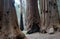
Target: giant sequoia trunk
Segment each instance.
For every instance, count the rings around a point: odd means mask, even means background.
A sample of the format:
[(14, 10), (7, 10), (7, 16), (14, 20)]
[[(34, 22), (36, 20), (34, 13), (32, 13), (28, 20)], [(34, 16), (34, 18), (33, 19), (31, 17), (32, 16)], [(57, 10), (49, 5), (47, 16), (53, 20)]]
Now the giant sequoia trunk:
[(26, 0), (27, 4), (26, 11), (26, 22), (27, 28), (29, 31), (29, 29), (33, 30), (33, 33), (35, 28), (38, 32), (40, 25), (40, 19), (38, 9), (38, 5), (37, 1), (39, 0)]
[(25, 37), (25, 36), (21, 31), (19, 28), (18, 24), (17, 19), (16, 13), (14, 5), (14, 0), (0, 0), (0, 39), (24, 39)]
[(58, 9), (57, 5), (57, 1), (55, 0), (40, 0), (41, 12), (41, 30), (45, 30), (50, 28), (54, 26), (57, 26), (59, 22), (58, 21), (58, 11), (57, 7)]

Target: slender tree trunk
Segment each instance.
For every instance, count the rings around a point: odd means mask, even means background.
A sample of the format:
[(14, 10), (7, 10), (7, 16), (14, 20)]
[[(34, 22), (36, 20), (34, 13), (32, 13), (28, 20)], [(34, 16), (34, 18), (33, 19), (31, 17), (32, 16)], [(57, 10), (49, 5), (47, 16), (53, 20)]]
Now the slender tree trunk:
[(25, 37), (25, 36), (21, 31), (19, 28), (18, 24), (17, 19), (16, 13), (14, 5), (14, 0), (0, 0), (0, 9), (1, 7), (0, 12), (0, 22), (1, 20), (0, 25), (0, 39), (24, 39)]
[(23, 32), (24, 29), (23, 22), (23, 16), (21, 12), (20, 24), (20, 28)]
[(23, 31), (24, 30), (23, 19), (22, 7), (22, 0), (20, 0), (20, 5), (21, 3), (20, 8), (21, 12), (20, 10), (20, 17), (21, 15), (20, 20), (20, 29)]

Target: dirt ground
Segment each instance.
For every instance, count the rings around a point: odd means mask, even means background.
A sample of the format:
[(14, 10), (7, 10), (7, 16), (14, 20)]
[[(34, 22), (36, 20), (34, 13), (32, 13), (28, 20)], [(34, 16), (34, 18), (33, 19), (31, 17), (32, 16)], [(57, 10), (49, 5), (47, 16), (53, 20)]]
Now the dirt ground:
[(60, 39), (60, 31), (59, 33), (51, 34), (46, 33), (48, 34), (35, 33), (33, 34), (28, 34), (26, 35), (27, 39)]

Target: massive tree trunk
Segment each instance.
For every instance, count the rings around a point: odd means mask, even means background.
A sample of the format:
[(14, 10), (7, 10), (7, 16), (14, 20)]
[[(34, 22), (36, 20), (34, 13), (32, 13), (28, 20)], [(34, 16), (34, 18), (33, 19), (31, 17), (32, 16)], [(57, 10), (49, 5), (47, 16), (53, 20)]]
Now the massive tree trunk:
[(25, 37), (25, 36), (21, 31), (19, 28), (18, 24), (17, 19), (16, 13), (14, 5), (14, 0), (0, 0), (0, 39), (24, 39)]
[[(28, 30), (32, 28), (33, 26), (34, 28), (35, 29), (37, 27), (40, 27), (40, 18), (38, 10), (38, 5), (37, 1), (39, 0), (26, 0), (27, 4), (26, 11), (26, 25)], [(35, 26), (36, 26), (36, 27), (35, 27)]]
[(57, 1), (55, 0), (40, 0), (41, 12), (41, 27), (42, 29), (40, 30), (45, 30), (50, 28), (54, 26), (57, 26), (59, 22), (58, 21), (58, 11), (57, 7), (58, 9), (57, 5)]

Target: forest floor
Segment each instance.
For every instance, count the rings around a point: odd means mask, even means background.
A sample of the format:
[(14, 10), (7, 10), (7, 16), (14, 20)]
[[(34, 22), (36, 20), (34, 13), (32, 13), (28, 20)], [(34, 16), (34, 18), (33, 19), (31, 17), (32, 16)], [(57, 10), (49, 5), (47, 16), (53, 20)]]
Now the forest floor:
[[(57, 32), (53, 34), (47, 34), (49, 33), (45, 34), (39, 33), (29, 34), (25, 34), (27, 38), (28, 39), (60, 39), (60, 32)], [(26, 33), (26, 32), (25, 31), (25, 33)]]

